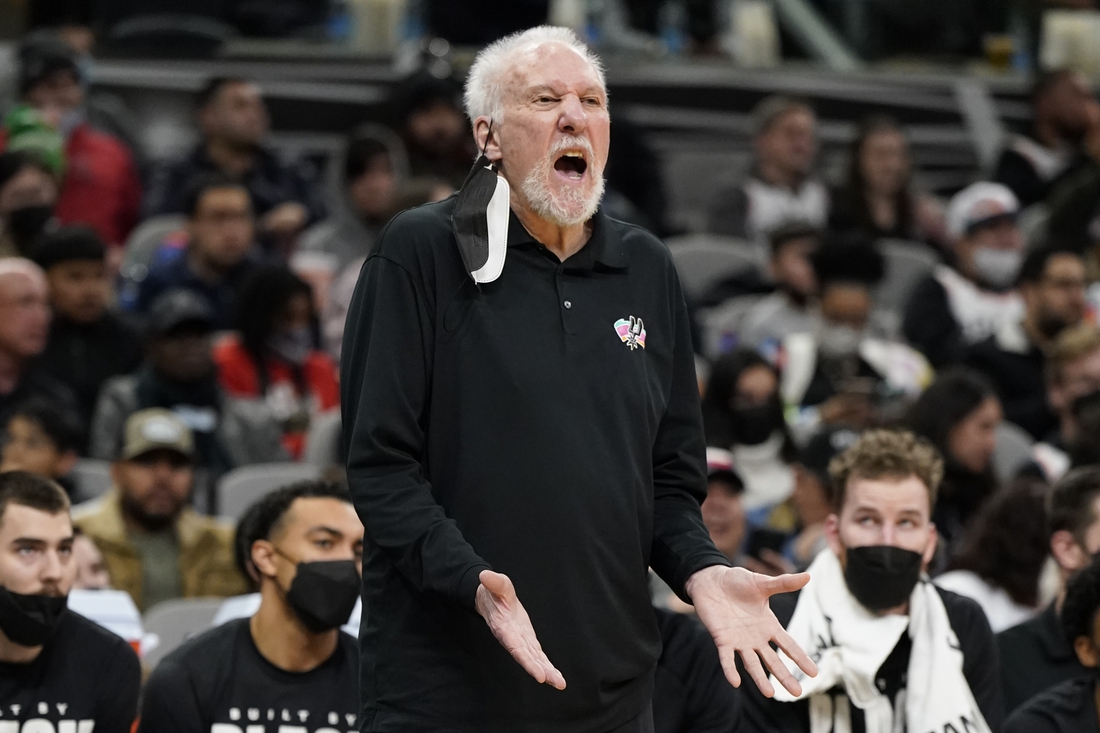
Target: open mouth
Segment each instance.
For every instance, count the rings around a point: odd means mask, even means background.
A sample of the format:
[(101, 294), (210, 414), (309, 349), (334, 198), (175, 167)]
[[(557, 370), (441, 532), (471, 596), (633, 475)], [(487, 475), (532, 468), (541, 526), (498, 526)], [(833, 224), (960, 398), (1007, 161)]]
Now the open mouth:
[(560, 156), (554, 163), (554, 169), (567, 178), (573, 180), (582, 180), (587, 169), (587, 163), (582, 152), (576, 151), (567, 151)]

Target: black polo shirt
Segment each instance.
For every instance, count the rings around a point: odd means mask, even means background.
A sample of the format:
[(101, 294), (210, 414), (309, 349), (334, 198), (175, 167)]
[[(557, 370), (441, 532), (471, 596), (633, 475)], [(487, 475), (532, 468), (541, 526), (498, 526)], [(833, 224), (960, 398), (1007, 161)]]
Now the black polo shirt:
[[(510, 219), (506, 265), (499, 280), (476, 286), (465, 271), (449, 225), (454, 197), (400, 214), (390, 223), (364, 267), (347, 319), (342, 368), (343, 409), (350, 486), (367, 534), (362, 642), (363, 730), (608, 731), (638, 716), (649, 702), (661, 642), (649, 603), (646, 568), (651, 565), (680, 595), (691, 572), (728, 561), (711, 544), (698, 510), (705, 493), (705, 451), (686, 307), (668, 250), (648, 232), (597, 213), (590, 242), (564, 263), (529, 235), (514, 215)], [(548, 656), (568, 681), (564, 692), (533, 682), (495, 640), (473, 606), (480, 572), (488, 567), (510, 576)]]

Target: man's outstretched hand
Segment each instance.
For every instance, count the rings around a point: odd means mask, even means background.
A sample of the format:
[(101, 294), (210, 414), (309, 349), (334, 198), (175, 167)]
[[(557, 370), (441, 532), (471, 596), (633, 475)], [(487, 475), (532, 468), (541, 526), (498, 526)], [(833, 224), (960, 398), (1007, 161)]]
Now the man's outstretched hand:
[(565, 689), (566, 683), (562, 673), (553, 666), (539, 644), (529, 616), (518, 599), (513, 584), (507, 576), (484, 569), (479, 575), (480, 585), (476, 592), (475, 602), (477, 611), (484, 619), (497, 640), (530, 675), (540, 683), (546, 683), (559, 690)]
[(816, 665), (783, 628), (770, 609), (768, 600), (773, 594), (796, 591), (810, 580), (807, 574), (767, 577), (739, 568), (711, 566), (697, 572), (688, 579), (686, 589), (693, 602), (698, 617), (715, 640), (726, 677), (733, 686), (738, 687), (741, 681), (736, 665), (736, 654), (740, 653), (746, 670), (766, 697), (774, 696), (774, 689), (760, 661), (793, 696), (801, 694), (801, 686), (769, 644), (774, 641), (808, 676), (816, 676)]

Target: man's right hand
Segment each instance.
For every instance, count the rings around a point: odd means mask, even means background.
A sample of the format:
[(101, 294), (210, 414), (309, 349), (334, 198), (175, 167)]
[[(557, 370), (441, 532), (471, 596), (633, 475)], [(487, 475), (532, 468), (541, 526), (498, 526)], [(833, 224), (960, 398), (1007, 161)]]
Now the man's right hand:
[(485, 620), (496, 639), (531, 676), (540, 683), (546, 683), (559, 690), (565, 689), (566, 684), (562, 673), (553, 666), (539, 644), (529, 616), (518, 599), (513, 584), (507, 576), (484, 569), (479, 575), (480, 585), (476, 592), (475, 602), (477, 611)]

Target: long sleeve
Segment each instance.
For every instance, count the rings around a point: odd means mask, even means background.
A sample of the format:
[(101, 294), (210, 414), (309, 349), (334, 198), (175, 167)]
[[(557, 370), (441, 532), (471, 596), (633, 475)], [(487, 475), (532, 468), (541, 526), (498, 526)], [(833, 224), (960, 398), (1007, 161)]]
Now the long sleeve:
[(480, 571), (489, 568), (463, 537), (454, 520), (448, 517), (433, 495), (424, 464), (426, 429), (433, 356), (433, 326), (425, 301), (410, 274), (398, 264), (378, 254), (366, 262), (350, 306), (344, 338), (341, 381), (344, 434), (349, 486), (370, 543), (383, 553), (409, 583), (420, 592), (434, 592), (472, 609)]
[(98, 671), (101, 680), (104, 684), (95, 723), (95, 732), (100, 733), (130, 733), (137, 715), (139, 690), (141, 686), (141, 667), (136, 654), (127, 646), (118, 643), (116, 652), (101, 660), (102, 665)]
[(1088, 227), (1097, 212), (1097, 201), (1100, 197), (1100, 164), (1088, 159), (1066, 175), (1051, 191), (1047, 198), (1047, 203), (1050, 211), (1048, 228), (1051, 240), (1084, 247), (1089, 242)]
[(183, 666), (170, 660), (164, 660), (150, 677), (145, 687), (142, 698), (141, 717), (137, 733), (205, 733), (210, 724), (204, 718), (192, 679)]
[(676, 314), (671, 393), (666, 411), (661, 421), (653, 448), (654, 515), (651, 566), (681, 599), (690, 602), (684, 587), (688, 578), (696, 571), (712, 565), (730, 565), (729, 561), (714, 546), (702, 521), (700, 507), (706, 491), (705, 445), (686, 305), (677, 286), (674, 291), (679, 301)]

